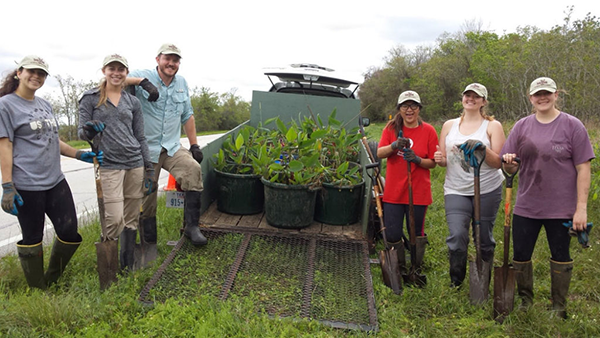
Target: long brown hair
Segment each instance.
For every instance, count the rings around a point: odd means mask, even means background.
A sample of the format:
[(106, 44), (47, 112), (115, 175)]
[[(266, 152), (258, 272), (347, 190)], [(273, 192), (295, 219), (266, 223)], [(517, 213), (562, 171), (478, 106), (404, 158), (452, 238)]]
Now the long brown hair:
[[(403, 123), (403, 119), (401, 114), (400, 113), (400, 105), (399, 103), (396, 107), (395, 116), (387, 123), (386, 128), (389, 128), (390, 130), (394, 130), (396, 135), (402, 130)], [(423, 122), (422, 118), (419, 115), (418, 120), (418, 126), (421, 126)], [(422, 107), (419, 103), (419, 113), (421, 112)]]
[(17, 72), (22, 70), (22, 68), (18, 69), (16, 69), (5, 77), (0, 88), (0, 97), (10, 94), (14, 92), (15, 92), (19, 85), (19, 80), (17, 76)]

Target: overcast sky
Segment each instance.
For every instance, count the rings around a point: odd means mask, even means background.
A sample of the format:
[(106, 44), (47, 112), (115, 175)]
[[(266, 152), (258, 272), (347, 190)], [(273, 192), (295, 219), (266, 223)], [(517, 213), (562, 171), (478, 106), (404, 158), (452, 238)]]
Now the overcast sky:
[[(313, 63), (331, 68), (359, 82), (370, 67), (381, 67), (392, 48), (402, 45), (411, 50), (418, 46), (434, 45), (437, 38), (445, 32), (456, 33), (467, 22), (481, 22), (485, 30), (493, 31), (500, 35), (516, 31), (516, 27), (531, 25), (546, 30), (563, 23), (567, 6), (574, 6), (573, 19), (583, 19), (588, 12), (600, 17), (600, 2), (596, 0), (498, 1), (418, 1), (392, 0), (334, 1), (330, 0), (274, 1), (259, 0), (231, 1), (222, 0), (206, 1), (105, 0), (99, 1), (36, 0), (22, 1), (11, 0), (0, 2), (3, 29), (0, 35), (0, 74), (4, 77), (24, 55), (37, 54), (49, 62), (51, 75), (72, 76), (77, 80), (96, 81), (102, 77), (101, 64), (104, 56), (117, 52), (129, 59), (130, 70), (156, 67), (155, 56), (161, 44), (171, 42), (181, 48), (183, 57), (179, 73), (185, 77), (191, 87), (207, 87), (213, 92), (224, 93), (234, 89), (244, 100), (251, 101), (252, 90), (268, 90), (270, 83), (263, 74), (266, 67), (286, 66), (292, 63)], [(44, 94), (57, 89), (57, 82), (50, 77), (39, 93)]]

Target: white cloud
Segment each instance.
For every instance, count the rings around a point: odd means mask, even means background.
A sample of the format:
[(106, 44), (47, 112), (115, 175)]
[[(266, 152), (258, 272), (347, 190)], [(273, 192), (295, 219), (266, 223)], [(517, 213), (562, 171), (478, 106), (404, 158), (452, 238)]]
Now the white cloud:
[[(425, 1), (409, 3), (404, 1), (324, 1), (306, 0), (297, 2), (260, 0), (248, 1), (177, 2), (171, 1), (123, 1), (109, 0), (98, 2), (30, 0), (26, 9), (17, 1), (3, 2), (0, 6), (3, 17), (3, 27), (9, 27), (11, 34), (2, 34), (0, 49), (0, 73), (4, 75), (15, 67), (14, 62), (29, 54), (37, 54), (49, 61), (51, 74), (70, 75), (79, 80), (98, 80), (101, 76), (100, 65), (105, 54), (117, 52), (127, 57), (132, 69), (155, 67), (154, 56), (159, 46), (166, 42), (176, 43), (182, 50), (183, 56), (180, 72), (192, 87), (209, 87), (213, 92), (224, 93), (233, 88), (246, 100), (250, 100), (252, 90), (266, 90), (271, 85), (262, 73), (263, 68), (302, 62), (314, 63), (329, 67), (359, 79), (371, 66), (381, 66), (390, 49), (400, 44), (410, 49), (420, 45), (431, 45), (444, 32), (457, 32), (466, 21), (479, 20), (485, 27), (498, 33), (514, 32), (517, 26), (533, 25), (546, 30), (563, 22), (567, 5), (575, 5), (574, 18), (579, 19), (589, 12), (599, 15), (600, 3), (589, 0), (532, 2), (511, 0), (481, 3), (449, 1)], [(50, 79), (40, 93), (49, 92), (56, 83)]]

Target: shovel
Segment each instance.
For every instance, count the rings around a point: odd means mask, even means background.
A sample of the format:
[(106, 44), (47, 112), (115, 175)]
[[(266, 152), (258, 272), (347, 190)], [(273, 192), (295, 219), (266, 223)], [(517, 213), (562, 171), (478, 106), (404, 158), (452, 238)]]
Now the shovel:
[[(379, 252), (379, 259), (381, 267), (384, 284), (392, 289), (394, 293), (398, 295), (402, 293), (402, 287), (401, 280), (402, 278), (399, 266), (398, 257), (396, 250), (389, 247), (386, 236), (383, 218), (382, 205), (380, 195), (380, 187), (376, 181), (377, 177), (371, 177), (373, 182), (373, 186), (376, 202), (376, 207), (380, 223), (380, 228), (385, 248)], [(366, 169), (374, 168), (379, 166), (378, 162), (364, 166)]]
[[(107, 240), (106, 237), (107, 231), (106, 227), (103, 194), (99, 170), (99, 164), (96, 157), (94, 157), (94, 170), (99, 212), (100, 222), (102, 231), (101, 242), (97, 242), (95, 243), (97, 255), (97, 270), (99, 275), (100, 289), (104, 290), (117, 280), (117, 273), (119, 270), (119, 261), (118, 240)], [(98, 154), (98, 144), (101, 138), (101, 132), (94, 138), (96, 142), (88, 142), (95, 153)]]
[[(486, 301), (489, 296), (489, 285), (491, 270), (491, 266), (492, 262), (487, 262), (483, 261), (481, 254), (480, 221), (480, 169), (485, 159), (485, 149), (483, 149), (483, 154), (474, 167), (474, 216), (473, 220), (476, 251), (476, 260), (469, 263), (470, 289), (470, 300), (472, 304), (480, 304)], [(474, 151), (482, 151), (481, 149), (477, 149)]]
[(421, 287), (425, 286), (427, 283), (426, 275), (419, 274), (416, 269), (416, 235), (414, 214), (413, 193), (412, 187), (411, 166), (411, 162), (407, 161), (408, 168), (407, 169), (408, 190), (409, 196), (409, 227), (411, 266), (408, 276), (410, 283)]
[(502, 160), (502, 171), (506, 179), (505, 184), (506, 189), (505, 198), (505, 211), (504, 234), (504, 246), (503, 265), (500, 267), (494, 267), (494, 293), (493, 314), (496, 321), (502, 323), (505, 317), (513, 310), (515, 289), (515, 269), (508, 263), (508, 259), (510, 244), (510, 225), (511, 207), (513, 179), (520, 169), (520, 160), (515, 157), (515, 162), (519, 163), (518, 167), (512, 175), (505, 171), (504, 166), (505, 162)]

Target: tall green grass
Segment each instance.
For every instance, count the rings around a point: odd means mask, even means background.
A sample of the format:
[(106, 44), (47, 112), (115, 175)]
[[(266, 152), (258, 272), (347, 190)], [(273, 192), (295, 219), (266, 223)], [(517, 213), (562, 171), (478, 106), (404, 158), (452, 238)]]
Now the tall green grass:
[[(256, 310), (256, 302), (250, 297), (234, 297), (222, 303), (210, 295), (203, 295), (194, 299), (173, 298), (149, 308), (136, 302), (140, 292), (157, 269), (158, 265), (121, 277), (117, 283), (104, 292), (99, 291), (94, 242), (98, 239), (99, 224), (95, 221), (80, 228), (84, 241), (57, 285), (46, 291), (28, 289), (17, 256), (11, 255), (0, 259), (0, 336), (5, 337), (363, 337), (371, 336), (384, 337), (600, 337), (600, 292), (598, 288), (600, 281), (600, 242), (597, 230), (591, 232), (592, 248), (584, 249), (573, 239), (570, 251), (575, 262), (568, 304), (569, 319), (563, 320), (555, 319), (548, 310), (550, 303), (550, 281), (548, 244), (542, 229), (534, 254), (534, 306), (526, 312), (515, 310), (501, 325), (492, 320), (492, 301), (480, 306), (469, 305), (468, 285), (458, 290), (449, 288), (448, 262), (445, 239), (448, 235), (443, 204), (443, 184), (445, 169), (437, 167), (431, 172), (434, 203), (428, 209), (426, 228), (430, 243), (425, 255), (425, 270), (429, 283), (424, 289), (406, 288), (399, 297), (383, 284), (379, 265), (371, 265), (380, 332), (373, 334), (328, 328), (313, 321), (272, 318)], [(165, 258), (172, 248), (165, 241), (178, 239), (182, 221), (182, 210), (164, 208), (164, 199), (160, 199), (158, 215), (159, 225), (159, 261)], [(500, 266), (502, 254), (502, 225), (505, 217), (500, 210), (494, 232), (497, 243), (496, 265)], [(588, 219), (599, 225), (600, 202), (589, 197)], [(367, 128), (370, 139), (378, 140), (383, 124), (377, 124)], [(599, 133), (590, 132), (595, 144), (599, 142)], [(599, 166), (593, 161), (593, 174), (598, 177)], [(48, 246), (45, 250), (46, 266), (50, 251)]]

